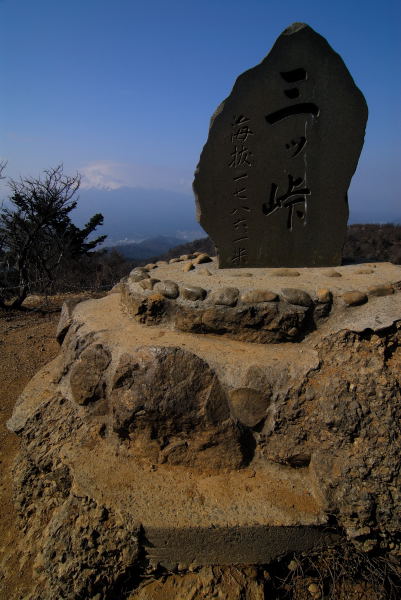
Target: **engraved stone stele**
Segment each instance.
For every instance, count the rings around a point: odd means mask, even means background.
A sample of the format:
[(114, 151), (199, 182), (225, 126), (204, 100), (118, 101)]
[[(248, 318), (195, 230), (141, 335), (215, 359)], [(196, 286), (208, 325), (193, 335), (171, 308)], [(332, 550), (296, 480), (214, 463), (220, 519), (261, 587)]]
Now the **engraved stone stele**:
[(239, 76), (230, 95), (217, 109), (212, 117), (208, 139), (195, 174), (194, 187), (199, 222), (213, 240), (217, 248), (220, 268), (257, 267), (301, 267), (332, 266), (341, 264), (348, 214), (347, 191), (362, 148), (367, 117), (367, 105), (340, 56), (334, 52), (325, 39), (304, 23), (295, 23), (281, 34), (267, 57), (258, 65)]

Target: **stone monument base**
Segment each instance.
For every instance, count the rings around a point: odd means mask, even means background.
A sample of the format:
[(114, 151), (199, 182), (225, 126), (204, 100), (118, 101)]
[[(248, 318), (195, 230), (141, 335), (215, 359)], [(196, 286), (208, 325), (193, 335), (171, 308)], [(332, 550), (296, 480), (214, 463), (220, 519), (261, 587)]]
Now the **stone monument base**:
[[(18, 401), (8, 426), (22, 439), (21, 451), (16, 468), (16, 499), (28, 545), (34, 555), (38, 588), (44, 600), (57, 597), (111, 598), (123, 581), (134, 589), (144, 572), (196, 570), (201, 565), (266, 564), (276, 557), (329, 544), (345, 534), (361, 549), (397, 547), (400, 518), (398, 423), (401, 417), (400, 370), (401, 301), (394, 274), (399, 267), (375, 265), (376, 288), (386, 280), (393, 291), (385, 296), (371, 296), (359, 306), (339, 303), (332, 285), (333, 310), (296, 343), (247, 343), (221, 331), (216, 334), (176, 331), (176, 323), (163, 318), (153, 327), (143, 326), (131, 300), (139, 291), (130, 280), (119, 293), (64, 308), (58, 335), (63, 344), (60, 355), (34, 377)], [(238, 299), (245, 294), (238, 279)], [(316, 277), (318, 290), (327, 284)], [(277, 287), (278, 303), (286, 302)], [(220, 275), (204, 276), (216, 282)]]

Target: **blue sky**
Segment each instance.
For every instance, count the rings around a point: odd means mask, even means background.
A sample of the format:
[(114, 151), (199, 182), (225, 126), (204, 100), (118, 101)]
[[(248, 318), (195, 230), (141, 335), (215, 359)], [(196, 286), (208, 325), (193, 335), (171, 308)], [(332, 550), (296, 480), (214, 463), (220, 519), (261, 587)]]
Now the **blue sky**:
[[(44, 169), (63, 161), (66, 172), (80, 171), (84, 176), (83, 187), (162, 189), (188, 195), (189, 210), (194, 211), (191, 195), (192, 175), (206, 138), (210, 116), (220, 102), (228, 95), (237, 76), (260, 61), (267, 53), (282, 30), (294, 21), (305, 21), (326, 38), (334, 49), (341, 54), (355, 81), (366, 97), (370, 112), (364, 149), (349, 194), (352, 221), (374, 221), (401, 218), (400, 186), (397, 178), (401, 165), (401, 87), (400, 2), (395, 0), (280, 1), (258, 0), (185, 0), (130, 0), (0, 0), (0, 50), (2, 78), (0, 126), (0, 156), (8, 161), (7, 174), (12, 177), (38, 174)], [(87, 211), (96, 213), (96, 205), (90, 205)]]

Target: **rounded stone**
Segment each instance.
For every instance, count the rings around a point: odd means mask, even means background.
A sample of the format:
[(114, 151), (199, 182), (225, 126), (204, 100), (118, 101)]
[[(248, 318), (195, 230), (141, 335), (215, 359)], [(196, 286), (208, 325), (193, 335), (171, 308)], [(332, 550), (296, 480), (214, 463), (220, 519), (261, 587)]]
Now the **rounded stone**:
[(147, 263), (149, 264), (145, 265), (144, 269), (146, 269), (148, 271), (152, 270), (158, 267), (157, 266), (155, 263)]
[(383, 284), (384, 285), (379, 285), (370, 287), (368, 290), (368, 295), (371, 296), (385, 296), (390, 295), (394, 293), (394, 289), (391, 285), (387, 285)]
[(182, 269), (183, 272), (189, 272), (189, 271), (194, 269), (195, 268), (192, 262), (189, 262), (185, 264)]
[(242, 388), (231, 391), (229, 395), (232, 414), (239, 422), (248, 427), (254, 427), (266, 416), (266, 412), (270, 401), (268, 397), (261, 392), (257, 390), (249, 388)]
[(321, 288), (316, 291), (316, 298), (318, 303), (324, 304), (331, 303), (332, 301), (332, 293), (329, 289), (325, 288)]
[(173, 299), (177, 298), (179, 294), (179, 290), (178, 286), (174, 281), (170, 280), (166, 280), (155, 283), (154, 290), (158, 292), (167, 298)]
[(212, 276), (213, 274), (210, 270), (205, 267), (198, 269), (198, 274), (205, 276)]
[(181, 262), (182, 260), (182, 259), (178, 257), (174, 257), (176, 258), (173, 258), (169, 260), (169, 264), (178, 263), (176, 262)]
[(313, 305), (313, 301), (309, 294), (303, 290), (292, 288), (285, 288), (281, 290), (283, 299), (289, 303), (292, 304), (309, 308)]
[(368, 298), (366, 294), (360, 291), (348, 291), (343, 294), (342, 297), (346, 305), (351, 306), (356, 306), (361, 305), (367, 302)]
[(159, 282), (161, 280), (154, 278), (150, 278), (148, 279), (144, 279), (139, 282), (140, 287), (141, 287), (145, 290), (152, 290), (155, 284)]
[(370, 274), (374, 273), (374, 270), (372, 268), (362, 267), (363, 268), (359, 268), (353, 272), (356, 274)]
[(208, 254), (206, 253), (201, 253), (193, 260), (194, 264), (200, 264), (210, 262), (212, 262), (212, 260)]
[(267, 290), (259, 289), (253, 289), (255, 290), (250, 290), (242, 293), (240, 298), (241, 302), (246, 303), (257, 303), (277, 301), (279, 296), (275, 293)]
[(205, 298), (207, 293), (206, 290), (201, 287), (195, 286), (185, 286), (181, 288), (181, 294), (183, 298), (193, 301), (202, 300)]
[(237, 302), (239, 294), (239, 289), (232, 287), (224, 287), (213, 291), (209, 296), (211, 303), (217, 305), (234, 306)]
[(188, 254), (184, 254), (179, 257), (182, 261), (188, 260), (193, 256), (189, 254)]
[(138, 282), (151, 277), (149, 275), (146, 271), (135, 270), (130, 273), (129, 279), (134, 282)]
[(300, 276), (300, 272), (293, 269), (275, 269), (272, 273), (273, 276), (280, 277), (296, 277)]
[(330, 270), (324, 271), (324, 273), (323, 274), (328, 277), (338, 278), (343, 276), (341, 274), (337, 271), (332, 269)]

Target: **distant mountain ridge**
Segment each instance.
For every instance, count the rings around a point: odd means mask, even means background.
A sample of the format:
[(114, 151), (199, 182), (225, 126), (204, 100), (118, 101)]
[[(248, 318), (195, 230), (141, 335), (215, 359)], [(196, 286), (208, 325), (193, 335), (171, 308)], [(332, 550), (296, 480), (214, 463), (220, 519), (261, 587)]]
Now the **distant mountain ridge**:
[(152, 238), (148, 238), (138, 243), (127, 243), (119, 245), (107, 247), (109, 251), (113, 249), (115, 250), (125, 258), (129, 260), (142, 260), (151, 258), (167, 252), (172, 248), (176, 247), (182, 243), (182, 239), (171, 236), (157, 236)]

